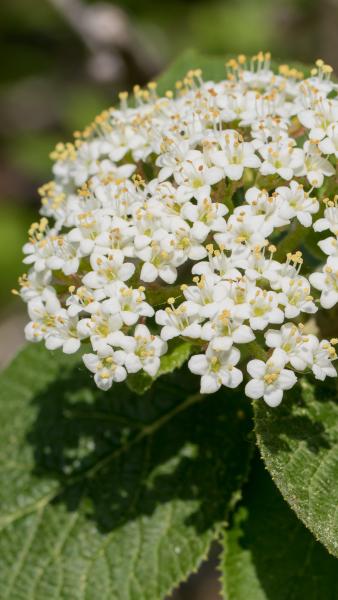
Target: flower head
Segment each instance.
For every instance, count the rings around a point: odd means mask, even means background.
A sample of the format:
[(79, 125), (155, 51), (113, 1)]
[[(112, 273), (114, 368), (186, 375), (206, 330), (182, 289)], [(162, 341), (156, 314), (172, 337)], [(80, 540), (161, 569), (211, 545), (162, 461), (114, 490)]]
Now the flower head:
[[(81, 133), (78, 133), (73, 143), (58, 144), (52, 154), (54, 179), (40, 188), (42, 218), (30, 227), (28, 240), (23, 249), (29, 272), (20, 278), (20, 294), (27, 306), (30, 320), (24, 331), (29, 341), (43, 341), (48, 349), (59, 349), (66, 353), (82, 351), (83, 343), (91, 343), (92, 351), (83, 355), (84, 363), (102, 390), (142, 370), (152, 377), (161, 372), (161, 361), (172, 344), (190, 342), (193, 354), (187, 367), (201, 377), (201, 393), (215, 393), (222, 386), (235, 389), (244, 380), (245, 363), (257, 353), (267, 360), (255, 358), (246, 364), (251, 378), (244, 390), (250, 398), (263, 398), (271, 407), (280, 404), (284, 391), (290, 389), (298, 379), (294, 371), (312, 371), (317, 379), (336, 375), (333, 343), (305, 334), (303, 324), (320, 306), (329, 310), (338, 303), (338, 208), (335, 175), (338, 155), (338, 87), (330, 82), (330, 68), (319, 61), (321, 68), (302, 80), (284, 65), (276, 75), (270, 67), (270, 54), (260, 53), (248, 63), (243, 55), (227, 63), (224, 81), (203, 81), (200, 71), (190, 71), (174, 92), (169, 92), (161, 99), (152, 84), (146, 92), (135, 89), (135, 103), (128, 105), (128, 94), (120, 94), (120, 107), (107, 110)], [(323, 253), (315, 264), (308, 255)], [(311, 249), (302, 247), (309, 238)], [(319, 250), (313, 252), (313, 245), (318, 242)]]

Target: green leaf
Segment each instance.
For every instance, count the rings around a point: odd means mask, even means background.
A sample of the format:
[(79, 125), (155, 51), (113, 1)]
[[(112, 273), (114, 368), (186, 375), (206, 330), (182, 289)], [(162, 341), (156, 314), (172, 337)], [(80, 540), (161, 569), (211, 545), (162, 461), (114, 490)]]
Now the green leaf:
[(0, 391), (0, 414), (2, 433), (0, 441), (1, 503), (0, 532), (0, 600), (112, 600), (159, 600), (198, 566), (205, 557), (211, 542), (218, 534), (230, 508), (234, 505), (247, 472), (250, 452), (250, 405), (237, 394), (219, 394), (204, 398), (198, 394), (198, 379), (185, 370), (159, 378), (148, 393), (138, 398), (124, 385), (116, 384), (110, 393), (101, 392), (94, 385), (77, 357), (49, 353), (39, 345), (31, 345), (18, 356), (1, 378)]
[(158, 90), (160, 94), (164, 94), (166, 91), (174, 88), (177, 81), (185, 77), (185, 76), (190, 69), (202, 69), (203, 80), (220, 80), (226, 77), (225, 64), (227, 57), (223, 56), (209, 56), (201, 54), (192, 49), (189, 49), (179, 56), (165, 72), (158, 78)]
[(189, 357), (192, 351), (193, 344), (189, 341), (180, 341), (173, 340), (169, 347), (169, 351), (162, 357), (159, 371), (157, 377), (161, 375), (169, 373), (183, 365)]
[(244, 495), (243, 503), (237, 511), (231, 529), (225, 533), (223, 554), (220, 566), (224, 598), (231, 600), (334, 600), (338, 597), (338, 563), (313, 537), (287, 505), (261, 463), (257, 461)]
[(275, 482), (290, 505), (318, 540), (322, 542), (332, 554), (338, 555), (338, 513), (337, 509), (338, 487), (338, 410), (336, 382), (327, 380), (323, 383), (311, 383), (304, 377), (296, 387), (286, 395), (278, 409), (270, 409), (262, 401), (254, 403), (257, 440), (263, 458)]
[(155, 379), (143, 371), (133, 374), (129, 375), (126, 385), (131, 391), (139, 395), (143, 395), (146, 391), (150, 389)]

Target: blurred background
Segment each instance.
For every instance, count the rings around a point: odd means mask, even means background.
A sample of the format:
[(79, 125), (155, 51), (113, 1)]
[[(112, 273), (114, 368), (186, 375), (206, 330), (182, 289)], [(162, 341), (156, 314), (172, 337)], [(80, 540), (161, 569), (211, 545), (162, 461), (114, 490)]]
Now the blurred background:
[[(68, 139), (74, 130), (82, 128), (102, 109), (112, 104), (119, 91), (154, 78), (172, 60), (185, 49), (192, 48), (210, 54), (255, 53), (259, 50), (270, 50), (277, 59), (311, 62), (320, 56), (338, 71), (338, 0), (173, 0), (167, 1), (136, 0), (106, 1), (86, 0), (0, 0), (0, 51), (2, 56), (0, 78), (0, 267), (1, 276), (0, 297), (0, 363), (4, 364), (23, 341), (24, 307), (10, 292), (23, 270), (21, 248), (26, 238), (28, 225), (35, 218), (38, 206), (37, 187), (50, 178), (49, 153), (58, 141)], [(173, 595), (174, 600), (216, 600), (218, 586), (212, 560), (203, 566), (202, 571)]]

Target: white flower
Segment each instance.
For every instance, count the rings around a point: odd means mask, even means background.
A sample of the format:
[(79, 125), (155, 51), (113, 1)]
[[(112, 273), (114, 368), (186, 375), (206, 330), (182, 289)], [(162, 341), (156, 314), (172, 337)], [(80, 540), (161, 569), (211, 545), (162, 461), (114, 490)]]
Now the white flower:
[(156, 323), (162, 326), (161, 335), (162, 339), (166, 341), (171, 339), (180, 335), (194, 339), (199, 338), (201, 333), (201, 328), (200, 321), (202, 320), (196, 307), (192, 307), (186, 302), (184, 302), (176, 308), (172, 305), (164, 310), (158, 310), (156, 314)]
[(334, 175), (335, 170), (331, 163), (321, 155), (321, 153), (317, 145), (308, 141), (304, 145), (304, 151), (305, 155), (303, 165), (295, 170), (295, 175), (301, 176), (305, 174), (311, 186), (318, 188), (323, 186), (324, 176), (328, 177)]
[(329, 256), (334, 256), (338, 258), (338, 241), (337, 237), (335, 237), (331, 236), (327, 238), (318, 242), (318, 245), (323, 252)]
[(281, 262), (273, 260), (269, 261), (269, 265), (265, 272), (265, 276), (269, 281), (270, 286), (274, 290), (281, 290), (285, 279), (292, 279), (296, 278), (299, 274), (303, 263), (302, 253), (298, 251), (293, 254), (288, 252), (287, 256), (287, 260), (285, 262)]
[(173, 263), (174, 255), (174, 245), (169, 242), (173, 239), (169, 237), (169, 241), (165, 238), (160, 242), (153, 240), (150, 245), (138, 252), (138, 257), (144, 261), (140, 274), (140, 278), (143, 282), (150, 283), (154, 282), (158, 277), (168, 284), (173, 284), (177, 277), (177, 271), (176, 267)]
[(297, 378), (294, 372), (284, 368), (286, 363), (285, 353), (276, 348), (271, 356), (266, 362), (256, 359), (249, 361), (247, 365), (248, 374), (253, 378), (245, 385), (245, 393), (249, 398), (256, 399), (263, 397), (264, 401), (271, 407), (276, 407), (281, 403), (284, 390), (289, 390), (296, 384)]
[(338, 121), (338, 105), (336, 100), (321, 99), (320, 103), (318, 102), (314, 108), (302, 111), (298, 114), (299, 121), (308, 129), (310, 129), (309, 136), (311, 140), (321, 140), (329, 130), (332, 125)]
[(178, 188), (169, 181), (160, 182), (158, 177), (148, 183), (145, 189), (147, 194), (148, 202), (155, 201), (159, 203), (163, 215), (164, 206), (168, 213), (176, 215), (180, 213), (180, 205), (188, 200), (185, 194), (178, 194)]
[(299, 148), (295, 148), (295, 142), (291, 139), (282, 139), (280, 143), (272, 142), (260, 147), (259, 152), (263, 159), (260, 171), (263, 175), (269, 175), (278, 174), (282, 179), (291, 180), (297, 170), (302, 167), (304, 160), (303, 150)]
[(55, 181), (50, 181), (39, 188), (38, 192), (41, 197), (41, 207), (40, 214), (44, 217), (55, 219), (55, 228), (58, 232), (65, 223), (68, 226), (71, 219), (71, 207), (72, 201), (76, 200), (76, 196), (71, 194), (67, 195), (63, 190), (63, 186)]
[(78, 319), (76, 316), (72, 317), (65, 311), (60, 312), (56, 317), (55, 327), (49, 331), (45, 338), (45, 344), (47, 349), (52, 350), (62, 348), (62, 351), (66, 354), (73, 354), (79, 350), (81, 342), (81, 337), (77, 329)]
[(93, 270), (87, 273), (82, 279), (83, 283), (90, 288), (95, 289), (104, 290), (108, 296), (109, 294), (109, 289), (112, 283), (116, 281), (126, 281), (131, 278), (135, 270), (135, 267), (132, 263), (124, 262), (124, 256), (122, 251), (118, 250), (115, 250), (107, 256), (103, 255), (91, 254), (90, 263)]
[(113, 251), (118, 250), (122, 251), (125, 257), (134, 257), (134, 247), (135, 227), (126, 221), (117, 217), (113, 217), (110, 230), (105, 231), (98, 235), (95, 241), (95, 251), (99, 254), (105, 254), (109, 255)]
[(251, 187), (246, 191), (245, 198), (249, 206), (243, 206), (243, 210), (250, 209), (250, 213), (253, 215), (263, 215), (266, 222), (270, 224), (274, 227), (279, 227), (288, 224), (289, 218), (281, 214), (281, 208), (283, 200), (274, 193), (271, 197), (265, 189), (261, 190), (256, 187)]
[(278, 306), (279, 298), (277, 292), (263, 290), (259, 288), (253, 288), (249, 294), (247, 299), (250, 307), (249, 319), (250, 327), (254, 330), (262, 330), (266, 328), (269, 323), (274, 323), (276, 324), (284, 322), (284, 313)]
[(101, 310), (91, 315), (91, 318), (83, 318), (78, 322), (77, 329), (80, 337), (86, 338), (89, 337), (94, 351), (103, 352), (109, 352), (110, 346), (114, 345), (114, 333), (120, 329), (122, 325), (122, 320), (120, 314), (109, 314), (105, 313)]
[(125, 352), (120, 350), (114, 351), (110, 348), (103, 352), (98, 352), (98, 354), (89, 353), (83, 355), (83, 361), (85, 365), (94, 375), (96, 386), (105, 391), (111, 387), (113, 382), (121, 382), (125, 380), (127, 376), (127, 372), (123, 365), (125, 361)]
[(41, 272), (47, 270), (61, 270), (67, 275), (73, 274), (77, 272), (79, 265), (79, 259), (76, 245), (69, 243), (69, 236), (59, 235), (56, 230), (48, 229), (48, 220), (43, 218), (39, 223), (34, 223), (30, 229), (30, 242), (24, 245), (23, 252), (27, 255), (23, 262), (26, 264), (33, 264), (36, 271)]
[(192, 267), (192, 274), (201, 275), (207, 275), (218, 274), (221, 278), (236, 279), (240, 278), (241, 274), (238, 268), (245, 268), (247, 265), (247, 258), (249, 253), (244, 247), (242, 254), (233, 255), (230, 251), (226, 252), (222, 246), (220, 248), (216, 248), (210, 243), (206, 248), (208, 255), (208, 260), (197, 263)]
[(276, 250), (276, 246), (270, 245), (267, 249), (270, 254), (269, 258), (266, 258), (266, 246), (261, 249), (259, 246), (253, 249), (246, 262), (245, 268), (245, 275), (250, 281), (254, 282), (258, 279), (266, 279), (269, 283), (272, 289), (276, 289), (276, 285), (278, 288), (278, 282), (280, 278), (279, 272), (282, 266), (279, 262), (273, 260), (273, 255)]
[(193, 223), (193, 232), (201, 239), (205, 239), (210, 231), (223, 232), (226, 228), (226, 222), (223, 216), (228, 212), (228, 208), (224, 205), (213, 201), (208, 197), (204, 197), (198, 201), (197, 205), (190, 202), (184, 203), (181, 210), (181, 216), (189, 222)]
[(88, 178), (98, 172), (100, 164), (98, 160), (102, 151), (102, 145), (99, 140), (94, 140), (82, 144), (80, 148), (77, 151), (76, 160), (71, 162), (70, 176), (74, 181), (75, 185), (78, 187), (82, 186)]
[(213, 348), (216, 350), (229, 350), (233, 343), (248, 343), (254, 340), (255, 336), (251, 328), (247, 325), (243, 323), (242, 319), (237, 316), (238, 311), (235, 309), (237, 308), (231, 300), (225, 300), (219, 308), (218, 312), (213, 319), (203, 324), (201, 334), (201, 338), (208, 341), (213, 340)]
[[(99, 227), (93, 227), (92, 221), (94, 216), (104, 217), (108, 216), (112, 217), (111, 228), (114, 228), (116, 222), (120, 223), (128, 217), (138, 206), (144, 202), (145, 197), (143, 191), (135, 185), (135, 183), (124, 177), (120, 178), (109, 173), (108, 175), (91, 179), (88, 185), (79, 191), (82, 197), (81, 208), (78, 209), (81, 217), (80, 226), (90, 228), (92, 237), (97, 237), (96, 243), (107, 230), (105, 226), (108, 221), (104, 219)], [(86, 215), (89, 213), (90, 218), (88, 224), (86, 221)], [(84, 218), (84, 223), (81, 222)]]
[(160, 366), (160, 358), (167, 350), (167, 343), (157, 336), (152, 334), (145, 325), (140, 324), (136, 326), (133, 336), (126, 336), (121, 333), (115, 335), (115, 345), (119, 346), (124, 349), (126, 353), (125, 360), (125, 366), (128, 373), (135, 373), (143, 369), (149, 376), (154, 377), (158, 371)]
[(240, 361), (240, 353), (238, 349), (233, 347), (228, 352), (214, 350), (211, 342), (208, 347), (206, 353), (192, 356), (189, 361), (188, 366), (191, 372), (201, 376), (201, 383), (200, 390), (202, 394), (214, 393), (223, 385), (230, 388), (235, 388), (239, 386), (243, 379), (243, 374), (235, 365)]
[(25, 334), (27, 339), (34, 342), (44, 340), (47, 349), (54, 350), (58, 348), (62, 348), (63, 352), (67, 354), (75, 353), (80, 347), (80, 341), (82, 336), (78, 333), (77, 328), (78, 320), (76, 316), (72, 317), (63, 309), (55, 296), (49, 295), (44, 302), (36, 299), (32, 300), (29, 304), (29, 315), (32, 320), (25, 328)]
[(270, 235), (273, 229), (270, 223), (266, 222), (264, 216), (254, 216), (243, 211), (231, 215), (228, 220), (226, 231), (225, 233), (217, 233), (214, 237), (218, 244), (223, 247), (230, 250), (242, 251), (244, 246), (251, 248), (264, 246), (265, 244), (266, 237)]
[(302, 312), (311, 314), (318, 310), (313, 301), (313, 298), (310, 293), (311, 291), (309, 282), (305, 277), (301, 276), (295, 277), (284, 277), (282, 281), (282, 291), (279, 295), (279, 302), (283, 305), (286, 318), (295, 318)]
[(137, 290), (127, 286), (121, 282), (114, 282), (109, 289), (110, 297), (102, 302), (103, 311), (113, 314), (119, 314), (124, 324), (128, 326), (135, 325), (138, 321), (140, 317), (152, 317), (154, 314), (154, 310), (145, 300), (144, 287), (140, 286)]
[(184, 263), (187, 259), (194, 260), (200, 260), (206, 257), (207, 251), (203, 243), (207, 235), (204, 231), (200, 236), (197, 227), (194, 225), (191, 229), (184, 220), (183, 223), (178, 223), (177, 227), (173, 226), (174, 246), (175, 263), (179, 265)]
[(191, 150), (186, 156), (184, 161), (179, 169), (175, 170), (174, 174), (175, 180), (178, 185), (178, 194), (183, 193), (187, 200), (194, 198), (197, 200), (203, 200), (210, 196), (211, 186), (220, 181), (223, 177), (223, 170), (214, 166), (208, 167), (204, 160), (202, 153), (196, 150)]
[(236, 281), (226, 280), (219, 281), (215, 286), (215, 300), (221, 303), (227, 299), (232, 301), (236, 307), (236, 317), (244, 320), (249, 318), (250, 311), (249, 298), (255, 293), (257, 289), (254, 283), (250, 281), (247, 277), (242, 277)]
[(338, 235), (338, 206), (336, 196), (334, 201), (331, 200), (327, 201), (327, 206), (324, 212), (324, 217), (317, 220), (314, 224), (314, 230), (317, 232), (321, 232), (329, 229), (334, 235)]
[(66, 301), (67, 310), (68, 314), (72, 317), (84, 312), (91, 314), (100, 311), (100, 303), (106, 296), (102, 289), (100, 290), (90, 290), (85, 286), (81, 286), (75, 290), (75, 286), (70, 286), (69, 290), (70, 294)]
[(280, 116), (269, 115), (264, 118), (254, 121), (251, 128), (251, 132), (254, 139), (254, 146), (258, 148), (270, 142), (276, 142), (281, 139), (288, 139), (288, 129), (289, 125), (287, 120), (281, 118)]
[(209, 151), (210, 160), (218, 167), (222, 168), (226, 176), (231, 180), (237, 181), (241, 179), (245, 167), (256, 168), (260, 167), (260, 160), (256, 154), (254, 146), (248, 142), (244, 142), (236, 130), (226, 130), (217, 138), (217, 142), (221, 148), (220, 150)]
[(158, 176), (159, 182), (163, 182), (166, 179), (171, 176), (175, 169), (177, 169), (177, 165), (183, 162), (190, 149), (188, 140), (177, 140), (167, 136), (162, 142), (161, 148), (162, 152), (156, 159), (156, 166), (161, 167)]
[(278, 348), (285, 353), (285, 363), (289, 362), (295, 370), (303, 370), (308, 366), (311, 361), (311, 351), (308, 342), (308, 336), (303, 335), (300, 329), (293, 323), (287, 323), (281, 326), (280, 330), (276, 329), (269, 329), (265, 334), (266, 345), (271, 348)]
[(126, 115), (125, 110), (119, 112), (117, 111), (113, 113), (112, 117), (115, 116), (116, 124), (116, 128), (111, 127), (111, 131), (107, 139), (109, 150), (109, 156), (112, 161), (119, 161), (130, 151), (131, 151), (136, 161), (143, 156), (145, 157), (149, 151), (147, 148), (147, 141), (140, 131), (131, 123), (125, 120)]
[(326, 132), (327, 136), (319, 142), (318, 147), (321, 152), (325, 155), (333, 154), (338, 159), (338, 124), (336, 121), (335, 123), (331, 123), (328, 127)]
[(330, 257), (327, 262), (322, 272), (318, 272), (312, 273), (309, 277), (312, 286), (321, 292), (320, 302), (324, 309), (331, 309), (338, 301), (338, 258), (334, 257)]
[(51, 157), (56, 160), (53, 168), (53, 172), (56, 178), (65, 185), (74, 184), (78, 187), (84, 183), (90, 175), (92, 175), (98, 171), (99, 165), (98, 161), (100, 154), (100, 145), (97, 141), (83, 142), (81, 149), (77, 151), (73, 144), (66, 144), (58, 143)]
[(195, 286), (182, 286), (184, 296), (187, 300), (184, 304), (188, 311), (192, 313), (198, 312), (201, 317), (206, 318), (212, 317), (218, 309), (219, 304), (214, 295), (215, 289), (215, 284), (217, 280), (214, 275), (208, 274), (210, 275), (202, 275), (199, 279), (198, 277), (194, 278)]
[(136, 209), (134, 220), (135, 220), (136, 230), (134, 236), (134, 244), (136, 253), (150, 245), (153, 240), (157, 240), (160, 241), (163, 236), (167, 234), (167, 230), (162, 226), (163, 216), (163, 207), (159, 204), (153, 202), (150, 207), (148, 203)]
[(61, 305), (56, 295), (45, 293), (42, 298), (35, 298), (28, 303), (28, 313), (31, 320), (25, 327), (25, 335), (27, 340), (33, 342), (38, 342), (44, 339), (49, 332), (55, 327), (57, 315), (62, 311)]
[[(216, 99), (217, 106), (222, 109), (221, 112), (221, 118), (226, 122), (231, 122), (235, 120), (240, 120), (240, 126), (244, 126), (253, 122), (256, 116), (256, 98), (255, 93), (250, 91), (246, 94), (242, 93), (234, 93), (227, 95), (219, 94)], [(228, 131), (232, 133), (238, 133), (232, 130)]]
[(318, 212), (319, 208), (319, 202), (314, 198), (309, 197), (302, 185), (295, 181), (291, 181), (289, 187), (283, 186), (276, 189), (277, 198), (282, 200), (282, 203), (279, 209), (279, 215), (289, 222), (292, 218), (296, 217), (301, 224), (305, 227), (309, 227), (312, 223), (312, 214)]
[(80, 251), (83, 256), (90, 255), (94, 250), (97, 237), (104, 232), (109, 231), (111, 227), (111, 219), (109, 216), (105, 215), (98, 211), (93, 212), (89, 211), (84, 213), (80, 213), (77, 217), (77, 226), (70, 231), (68, 235), (68, 239), (70, 242), (78, 244)]
[(19, 279), (20, 286), (20, 295), (25, 302), (28, 303), (33, 300), (43, 300), (44, 297), (50, 293), (56, 296), (56, 291), (54, 287), (50, 285), (52, 281), (52, 274), (51, 270), (39, 271), (32, 270), (27, 274), (22, 275)]
[(335, 368), (332, 364), (332, 361), (337, 359), (337, 355), (333, 346), (328, 340), (319, 341), (317, 337), (313, 335), (309, 335), (308, 344), (312, 354), (311, 361), (311, 365), (310, 365), (316, 379), (323, 381), (327, 376), (332, 377), (337, 377), (337, 372)]

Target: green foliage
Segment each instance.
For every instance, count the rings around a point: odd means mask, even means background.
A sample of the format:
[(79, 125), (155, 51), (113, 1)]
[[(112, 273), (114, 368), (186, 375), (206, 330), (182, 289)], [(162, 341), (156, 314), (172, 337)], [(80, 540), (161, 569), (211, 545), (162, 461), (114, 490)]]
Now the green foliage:
[(221, 560), (221, 575), (224, 598), (232, 600), (332, 600), (338, 598), (338, 575), (337, 562), (310, 534), (283, 500), (261, 463), (256, 462), (241, 505), (236, 512), (230, 530), (224, 534), (224, 550)]
[(238, 395), (219, 394), (203, 399), (196, 391), (196, 379), (183, 370), (177, 378), (170, 374), (157, 380), (148, 393), (139, 398), (122, 385), (115, 386), (110, 395), (96, 389), (79, 363), (79, 358), (50, 353), (39, 346), (31, 346), (21, 352), (1, 378), (0, 410), (2, 427), (0, 446), (1, 475), (0, 596), (2, 600), (62, 600), (111, 600), (159, 600), (194, 569), (207, 554), (211, 541), (217, 536), (237, 498), (247, 471), (250, 452), (249, 431), (249, 404)]
[(190, 49), (181, 54), (169, 67), (161, 76), (158, 80), (158, 87), (159, 93), (164, 93), (166, 91), (174, 88), (176, 81), (184, 77), (189, 69), (202, 69), (204, 80), (219, 80), (225, 77), (225, 68), (226, 56), (219, 57), (202, 55), (192, 49)]
[(255, 402), (255, 419), (258, 444), (263, 458), (275, 482), (285, 498), (293, 509), (318, 540), (322, 542), (332, 554), (338, 555), (338, 532), (337, 509), (338, 487), (338, 413), (336, 381), (315, 384), (303, 378), (294, 390), (288, 393), (278, 410), (269, 409), (263, 402)]
[[(255, 53), (260, 48), (271, 48), (276, 38), (276, 28), (267, 27), (269, 4), (264, 2), (248, 0), (243, 0), (239, 3), (218, 3), (213, 5), (203, 2), (194, 12), (192, 16), (192, 27), (194, 35), (198, 39), (203, 39), (203, 51), (223, 53), (226, 45), (226, 50), (235, 53)], [(258, 10), (257, 2), (261, 3), (260, 10)], [(228, 39), (231, 39), (231, 44), (227, 44)]]

